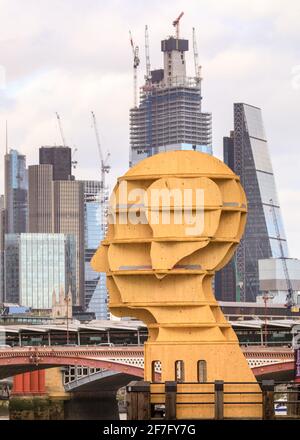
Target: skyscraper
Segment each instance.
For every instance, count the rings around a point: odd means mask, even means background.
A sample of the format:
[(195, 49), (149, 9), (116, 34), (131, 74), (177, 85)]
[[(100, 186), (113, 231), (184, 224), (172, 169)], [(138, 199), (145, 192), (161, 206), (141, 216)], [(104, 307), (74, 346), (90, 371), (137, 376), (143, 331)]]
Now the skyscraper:
[[(55, 150), (57, 154), (53, 153), (54, 165), (50, 164), (45, 164), (30, 166), (29, 171), (29, 233), (60, 233), (74, 236), (76, 243), (76, 289), (72, 292), (74, 296), (72, 301), (76, 305), (84, 306), (84, 209), (83, 186), (81, 182), (73, 180), (53, 180), (55, 166), (56, 168), (56, 176), (60, 175), (60, 177), (66, 176), (66, 170), (71, 170), (71, 161), (66, 167), (65, 174), (59, 169), (59, 165), (57, 149), (64, 149), (60, 160), (63, 160), (64, 155), (69, 156), (64, 147), (47, 148), (47, 150), (51, 150), (49, 154)], [(46, 150), (41, 147), (40, 152)]]
[(56, 233), (73, 234), (76, 239), (76, 296), (74, 299), (74, 304), (84, 306), (84, 201), (83, 184), (79, 181), (55, 181), (52, 183), (53, 187), (53, 232)]
[(175, 37), (169, 37), (161, 42), (161, 48), (164, 59), (164, 68), (151, 71), (150, 78), (147, 78), (146, 83), (141, 90), (140, 104), (130, 110), (130, 165), (134, 165), (141, 160), (152, 155), (163, 151), (184, 149), (188, 150), (192, 149), (212, 154), (212, 123), (211, 114), (202, 112), (201, 79), (199, 75), (194, 78), (187, 77), (185, 54), (189, 48), (188, 40)]
[(65, 293), (74, 292), (76, 287), (76, 247), (74, 235), (56, 234), (21, 234), (19, 243), (20, 247), (19, 254), (19, 274), (20, 304), (35, 309), (52, 309), (52, 303), (53, 293), (55, 290), (57, 297), (62, 288)]
[(5, 275), (4, 284), (4, 301), (10, 303), (19, 303), (19, 256), (20, 234), (5, 234), (5, 246), (4, 253), (5, 251), (4, 263), (5, 267), (4, 271)]
[(29, 166), (28, 173), (29, 178), (28, 203), (28, 210), (29, 214), (28, 219), (28, 232), (33, 233), (49, 233), (53, 232), (52, 220), (53, 189), (52, 191), (53, 169), (53, 165), (35, 165)]
[(90, 261), (98, 248), (100, 242), (104, 237), (104, 232), (102, 226), (102, 216), (103, 218), (101, 199), (103, 193), (102, 186), (100, 181), (84, 181), (84, 207), (85, 241), (85, 306), (87, 311), (95, 313), (96, 319), (107, 319), (108, 315), (107, 300), (106, 277), (105, 273), (96, 273), (91, 267)]
[(53, 180), (72, 180), (72, 152), (71, 148), (67, 147), (60, 146), (58, 147), (41, 147), (39, 150), (39, 165), (48, 164), (53, 165)]
[(4, 276), (5, 278), (4, 263), (5, 237), (6, 223), (6, 219), (5, 200), (4, 195), (0, 195), (0, 305), (4, 300)]
[[(288, 257), (288, 249), (287, 245), (270, 157), (260, 109), (251, 105), (236, 102), (234, 106), (234, 132), (231, 137), (224, 139), (224, 158), (226, 162), (240, 178), (248, 199), (248, 215), (245, 233), (237, 250), (234, 261), (230, 262), (224, 269), (217, 273), (215, 286), (218, 299), (229, 299), (233, 296), (242, 301), (255, 301), (259, 291), (259, 279), (258, 260), (280, 257)], [(279, 237), (276, 231), (276, 223), (279, 230)], [(234, 293), (227, 291), (236, 288)], [(281, 256), (281, 247), (284, 251)]]
[(11, 149), (10, 152), (5, 154), (5, 200), (6, 216), (6, 233), (17, 233), (26, 232), (27, 222), (27, 191), (28, 187), (26, 163), (26, 157), (18, 153), (18, 151)]

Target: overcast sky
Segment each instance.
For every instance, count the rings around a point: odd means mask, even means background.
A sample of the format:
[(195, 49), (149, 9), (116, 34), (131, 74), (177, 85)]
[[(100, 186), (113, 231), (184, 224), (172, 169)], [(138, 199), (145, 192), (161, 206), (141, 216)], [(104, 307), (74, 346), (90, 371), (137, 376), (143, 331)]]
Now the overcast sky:
[[(213, 112), (213, 146), (215, 155), (222, 158), (222, 138), (233, 126), (233, 102), (245, 102), (262, 108), (291, 256), (300, 258), (300, 140), (300, 0), (190, 0), (186, 2), (174, 0), (157, 1), (119, 0), (0, 0), (0, 147), (4, 154), (5, 146), (5, 119), (9, 126), (9, 146), (27, 155), (28, 165), (38, 163), (38, 148), (42, 145), (61, 145), (55, 112), (60, 112), (67, 143), (78, 148), (77, 157), (78, 167), (75, 173), (78, 178), (99, 179), (99, 160), (89, 111), (94, 110), (97, 117), (103, 148), (110, 151), (112, 170), (110, 181), (127, 170), (129, 143), (128, 111), (133, 99), (132, 61), (128, 35), (130, 28), (139, 47), (142, 61), (138, 81), (142, 84), (144, 73), (144, 25), (148, 24), (150, 35), (150, 52), (152, 68), (162, 68), (162, 55), (160, 51), (160, 40), (173, 33), (172, 22), (183, 9), (185, 13), (181, 23), (181, 36), (191, 39), (193, 25), (196, 29), (200, 61), (203, 67), (203, 110)], [(188, 52), (187, 60), (190, 77), (194, 74), (192, 53)], [(0, 192), (3, 192), (3, 154), (0, 154)], [(3, 71), (6, 77), (6, 88), (3, 83)]]

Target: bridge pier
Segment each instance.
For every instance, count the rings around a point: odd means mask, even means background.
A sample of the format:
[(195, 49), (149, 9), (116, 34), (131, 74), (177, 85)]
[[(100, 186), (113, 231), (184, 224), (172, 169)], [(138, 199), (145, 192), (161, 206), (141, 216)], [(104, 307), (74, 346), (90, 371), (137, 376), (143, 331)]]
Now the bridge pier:
[(95, 392), (80, 392), (72, 393), (71, 398), (65, 402), (64, 408), (65, 420), (119, 420), (119, 413), (118, 404), (116, 398), (116, 391), (97, 391)]

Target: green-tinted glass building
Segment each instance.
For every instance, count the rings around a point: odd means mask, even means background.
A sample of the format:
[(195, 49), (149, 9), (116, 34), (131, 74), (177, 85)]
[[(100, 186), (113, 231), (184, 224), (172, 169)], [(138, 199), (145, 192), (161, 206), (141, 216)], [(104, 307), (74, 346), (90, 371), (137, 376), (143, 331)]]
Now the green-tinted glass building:
[[(52, 308), (52, 299), (54, 289), (58, 296), (58, 292), (62, 289), (67, 293), (70, 287), (74, 298), (76, 287), (76, 243), (74, 235), (61, 234), (25, 233), (20, 235), (12, 234), (9, 235), (10, 253), (17, 259), (18, 273), (18, 280), (15, 280), (11, 290), (11, 298), (7, 297), (7, 301), (13, 299), (12, 294), (19, 296), (18, 302), (15, 297), (13, 302), (17, 302), (24, 306), (43, 310)], [(7, 280), (10, 279), (8, 271), (12, 269), (12, 264), (7, 264)], [(9, 288), (5, 291), (9, 294)]]

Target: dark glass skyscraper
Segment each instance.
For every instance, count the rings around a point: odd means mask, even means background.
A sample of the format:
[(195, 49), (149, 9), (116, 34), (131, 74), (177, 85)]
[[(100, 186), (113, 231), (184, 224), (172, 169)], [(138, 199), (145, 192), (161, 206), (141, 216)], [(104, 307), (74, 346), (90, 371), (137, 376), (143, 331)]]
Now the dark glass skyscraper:
[(5, 197), (6, 221), (6, 233), (19, 233), (26, 232), (27, 224), (27, 196), (28, 184), (26, 164), (26, 157), (18, 153), (18, 151), (11, 149), (9, 153), (5, 154)]
[[(234, 132), (230, 138), (224, 138), (224, 160), (240, 178), (247, 196), (248, 204), (248, 215), (246, 229), (234, 259), (224, 269), (217, 273), (215, 284), (217, 299), (228, 300), (255, 301), (259, 291), (258, 259), (282, 257), (279, 240), (282, 244), (284, 257), (288, 257), (288, 250), (271, 162), (260, 108), (238, 102), (234, 107)], [(274, 215), (279, 229), (279, 236), (277, 236)]]
[(72, 180), (72, 152), (71, 148), (59, 146), (60, 147), (41, 147), (39, 150), (39, 161), (40, 165), (44, 164), (53, 165), (53, 180)]

